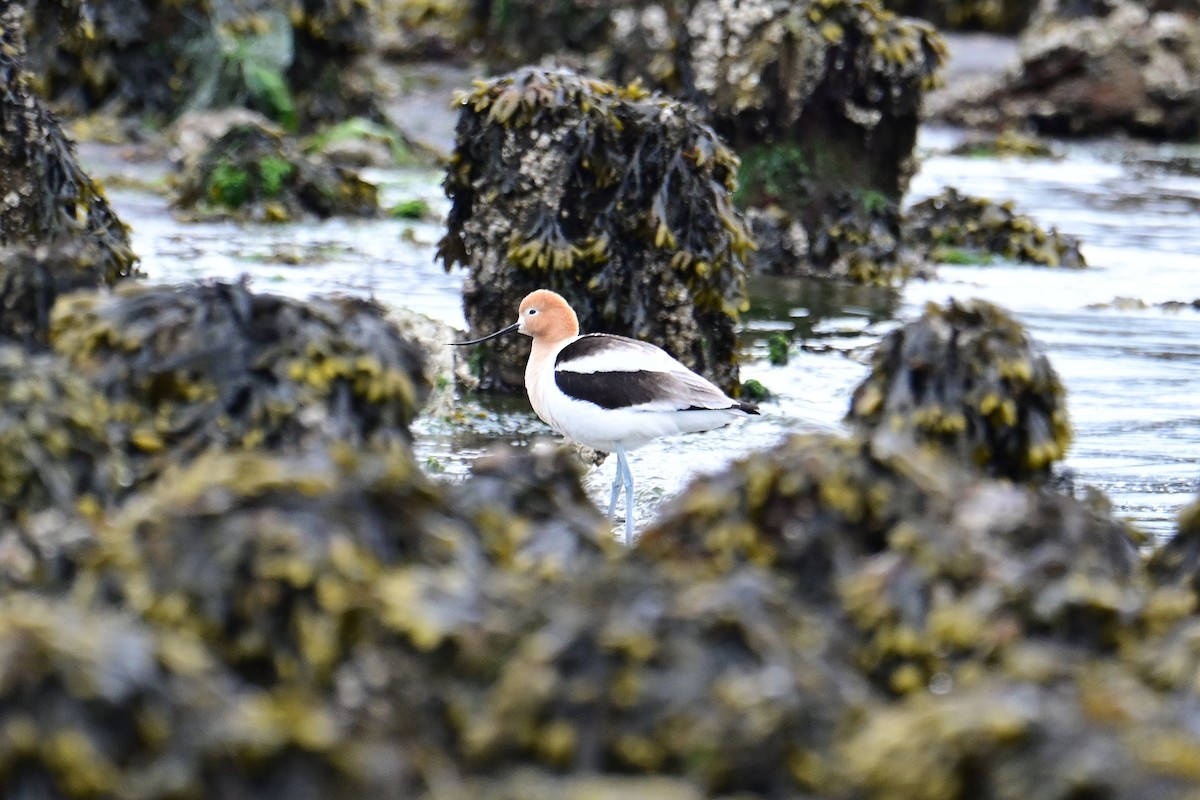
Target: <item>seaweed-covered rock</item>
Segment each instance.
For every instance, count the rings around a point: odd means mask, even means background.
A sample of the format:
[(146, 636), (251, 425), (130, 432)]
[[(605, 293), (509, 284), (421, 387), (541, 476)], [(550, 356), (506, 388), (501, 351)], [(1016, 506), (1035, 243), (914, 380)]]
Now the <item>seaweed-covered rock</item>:
[(825, 620), (796, 607), (766, 573), (748, 568), (710, 579), (661, 571), (646, 563), (623, 561), (575, 577), (535, 603), (515, 610), (514, 630), (523, 631), (504, 658), (494, 681), (469, 705), (456, 697), (467, 764), (489, 772), (503, 765), (533, 763), (554, 771), (624, 773), (682, 777), (692, 781), (703, 796), (745, 792), (753, 796), (792, 797), (816, 790), (834, 765), (829, 759), (831, 737), (858, 714), (871, 695), (867, 685), (844, 667), (843, 634)]
[(619, 551), (608, 523), (600, 514), (582, 486), (582, 465), (568, 448), (537, 446), (526, 451), (503, 448), (494, 449), (474, 462), (470, 479), (449, 489), (450, 501), (456, 515), (475, 531), (492, 562), (505, 569), (530, 572), (548, 578), (564, 577)]
[(1188, 587), (1200, 600), (1200, 498), (1186, 506), (1179, 512), (1177, 530), (1170, 540), (1155, 549), (1147, 561), (1147, 570), (1152, 579), (1160, 585), (1178, 585)]
[(739, 202), (743, 208), (776, 205), (785, 214), (784, 229), (797, 220), (812, 243), (831, 225), (843, 231), (814, 248), (792, 247), (771, 261), (772, 250), (751, 258), (753, 269), (791, 274), (831, 274), (871, 283), (895, 283), (907, 277), (912, 262), (897, 235), (898, 203), (914, 167), (913, 153), (923, 93), (932, 86), (946, 52), (940, 38), (929, 24), (895, 16), (873, 0), (672, 0), (650, 3), (621, 2), (600, 6), (590, 0), (555, 3), (559, 24), (543, 24), (541, 3), (521, 2), (476, 4), (479, 28), (493, 33), (479, 43), (486, 58), (507, 69), (516, 53), (531, 63), (550, 53), (585, 65), (596, 74), (619, 83), (641, 81), (704, 109), (712, 126), (741, 157)]
[(915, 204), (905, 213), (905, 238), (916, 249), (924, 251), (929, 259), (936, 262), (967, 263), (985, 262), (995, 258), (1054, 267), (1083, 268), (1086, 264), (1076, 237), (1059, 233), (1053, 226), (1048, 232), (1026, 215), (1017, 213), (1012, 201), (998, 203), (987, 199), (962, 195), (954, 187), (947, 187), (942, 193)]
[(254, 221), (285, 222), (312, 215), (322, 218), (333, 216), (376, 216), (379, 212), (377, 187), (361, 179), (351, 170), (307, 157), (285, 136), (257, 125), (237, 125), (213, 142), (184, 174), (174, 203), (175, 207), (208, 213), (229, 214)]
[(230, 710), (230, 683), (194, 642), (117, 614), (87, 610), (76, 604), (17, 593), (0, 598), (0, 699), (5, 710), (0, 745), (0, 756), (6, 795), (14, 798), (35, 797), (55, 800), (70, 798), (176, 797), (201, 789), (202, 751)]
[(1137, 800), (1195, 798), (1200, 740), (1195, 733), (1195, 709), (1149, 691), (1127, 672), (1109, 664), (1093, 663), (1070, 670), (1053, 670), (1058, 680), (988, 681), (969, 689), (915, 697), (872, 715), (860, 731), (846, 738), (840, 753), (854, 796), (882, 800), (959, 800), (986, 797), (998, 800), (1063, 800), (1082, 797), (1117, 797)]
[(438, 786), (424, 796), (424, 800), (550, 800), (620, 800), (631, 797), (652, 800), (702, 800), (705, 796), (695, 784), (679, 778), (611, 775), (563, 776), (538, 772), (527, 767), (502, 776), (470, 780), (451, 786)]
[[(746, 208), (745, 217), (757, 247), (748, 260), (752, 271), (775, 275), (837, 278), (835, 283), (869, 288), (897, 287), (899, 281), (914, 277), (932, 277), (933, 268), (921, 259), (921, 253), (906, 242), (899, 209), (893, 202), (881, 207), (839, 202), (825, 209), (814, 241), (801, 223), (777, 204)], [(811, 266), (813, 254), (818, 253), (828, 268), (815, 272)]]
[(5, 710), (0, 749), (6, 796), (47, 800), (186, 797), (409, 798), (404, 782), (407, 758), (401, 742), (355, 737), (351, 719), (340, 717), (319, 695), (256, 693), (238, 682), (190, 635), (132, 619), (126, 614), (86, 608), (75, 602), (52, 601), (22, 593), (0, 598), (0, 698)]
[[(463, 303), (473, 332), (490, 332), (508, 324), (521, 299), (535, 288), (550, 288), (564, 295), (579, 314), (584, 331), (618, 333), (652, 341), (729, 391), (737, 384), (734, 325), (743, 290), (742, 258), (752, 245), (730, 199), (738, 160), (693, 108), (631, 86), (622, 88), (569, 71), (526, 68), (482, 84), (462, 98), (455, 153), (444, 186), (453, 203), (438, 254), (448, 268), (459, 263), (470, 267)], [(528, 343), (514, 340), (487, 350), (494, 356), (481, 364), (484, 387), (521, 388)]]
[(1020, 33), (1029, 22), (1038, 6), (1038, 0), (883, 0), (883, 5), (896, 13), (924, 19), (941, 30), (972, 31), (983, 31), (996, 34), (1013, 35)]
[(48, 355), (29, 355), (11, 345), (0, 346), (0, 588), (13, 584), (54, 587), (70, 576), (77, 553), (91, 541), (91, 523), (113, 505), (131, 481), (131, 473), (122, 455), (110, 405), (88, 382), (58, 358)]
[(1145, 611), (1148, 591), (1140, 573), (1137, 548), (1126, 526), (1101, 511), (1059, 494), (980, 478), (929, 452), (881, 440), (795, 437), (720, 474), (698, 480), (668, 507), (638, 543), (636, 552), (658, 561), (679, 562), (721, 575), (740, 563), (758, 564), (785, 578), (795, 597), (823, 606), (860, 635), (853, 658), (857, 668), (890, 692), (922, 691), (937, 675), (952, 679), (998, 661), (1029, 640), (1043, 640), (1093, 653), (1114, 653)]
[(1011, 71), (981, 85), (971, 85), (947, 100), (937, 115), (950, 121), (975, 127), (1030, 126), (1039, 133), (1056, 136), (1096, 136), (1123, 133), (1155, 139), (1193, 140), (1200, 131), (1200, 12), (1194, 3), (1144, 3), (1133, 0), (1101, 0), (1087, 3), (1042, 0), (1038, 13), (1021, 38), (1019, 63)]
[(100, 4), (79, 0), (29, 0), (30, 69), (38, 76), (40, 92), (68, 114), (79, 116), (98, 109), (168, 118), (188, 109), (246, 105), (283, 124), (305, 130), (359, 115), (382, 121), (378, 91), (363, 60), (385, 8), (383, 3), (336, 0), (232, 0), (216, 3), (188, 0), (161, 4), (152, 0), (113, 0)]
[(131, 248), (126, 227), (111, 210), (98, 187), (84, 174), (76, 161), (72, 146), (56, 117), (48, 111), (32, 87), (33, 79), (23, 64), (22, 6), (8, 3), (0, 14), (0, 131), (4, 146), (0, 150), (0, 244), (91, 249), (92, 270), (108, 285), (137, 273), (135, 256)]
[(952, 155), (976, 157), (1054, 158), (1057, 151), (1044, 139), (1019, 129), (1007, 128), (996, 132), (984, 130), (967, 131), (962, 140), (948, 151)]
[(577, 471), (562, 453), (496, 454), (482, 462), (475, 476), (457, 487), (441, 487), (425, 478), (404, 446), (370, 452), (337, 445), (312, 447), (299, 454), (210, 453), (160, 479), (153, 488), (131, 499), (111, 524), (101, 529), (97, 555), (88, 563), (90, 597), (114, 598), (154, 623), (196, 634), (245, 678), (270, 686), (283, 681), (319, 689), (329, 685), (336, 670), (361, 647), (377, 647), (384, 635), (401, 637), (413, 651), (429, 651), (448, 638), (472, 635), (483, 613), (486, 586), (502, 575), (524, 588), (570, 576), (605, 560), (615, 549), (608, 527), (583, 492)]
[(940, 450), (989, 474), (1017, 481), (1039, 481), (1048, 476), (1052, 464), (1063, 457), (1071, 437), (1063, 386), (1045, 355), (1040, 354), (1022, 326), (996, 306), (978, 300), (952, 301), (945, 307), (929, 304), (921, 318), (886, 335), (871, 357), (871, 372), (855, 390), (846, 420), (857, 427), (883, 437), (901, 436)]
[(99, 597), (120, 596), (122, 604), (156, 624), (196, 635), (246, 678), (270, 685), (282, 679), (321, 686), (378, 609), (374, 587), (387, 566), (411, 561), (443, 563), (454, 557), (451, 540), (428, 535), (449, 512), (445, 502), (404, 450), (373, 455), (346, 448), (317, 448), (287, 458), (259, 453), (209, 453), (130, 501), (120, 515), (101, 532), (98, 554), (90, 566)]
[(316, 299), (304, 302), (269, 294), (252, 293), (244, 284), (215, 283), (124, 288), (112, 294), (80, 293), (62, 297), (54, 308), (51, 337), (55, 348), (104, 395), (124, 429), (139, 481), (154, 476), (169, 464), (187, 461), (209, 446), (288, 448), (314, 440), (334, 440), (360, 444), (408, 441), (411, 422), (429, 389), (420, 352), (388, 323), (383, 310), (372, 302), (348, 298)]
[(688, 20), (690, 70), (696, 91), (712, 110), (713, 123), (743, 158), (739, 199), (749, 206), (779, 205), (788, 219), (796, 219), (807, 233), (808, 251), (795, 253), (783, 264), (754, 263), (755, 268), (792, 274), (830, 274), (870, 283), (887, 283), (905, 279), (912, 265), (899, 240), (898, 205), (914, 167), (913, 153), (923, 92), (932, 85), (945, 53), (940, 39), (928, 24), (893, 16), (871, 0), (793, 3), (782, 0), (748, 0), (736, 3), (700, 0)]

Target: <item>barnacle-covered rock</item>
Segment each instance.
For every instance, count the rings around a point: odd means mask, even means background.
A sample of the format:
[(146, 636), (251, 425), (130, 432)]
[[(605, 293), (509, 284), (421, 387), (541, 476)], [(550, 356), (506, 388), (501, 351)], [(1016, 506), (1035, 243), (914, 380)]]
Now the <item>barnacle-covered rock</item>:
[(78, 293), (61, 298), (54, 308), (51, 339), (56, 350), (101, 391), (124, 429), (139, 481), (155, 475), (168, 465), (189, 460), (206, 448), (290, 447), (318, 439), (364, 444), (408, 441), (410, 424), (429, 389), (420, 352), (386, 321), (385, 312), (374, 303), (346, 297), (302, 301), (250, 291), (245, 285), (216, 282), (175, 286), (125, 287), (112, 294)]
[(60, 586), (71, 574), (76, 556), (91, 540), (91, 524), (122, 495), (132, 478), (121, 452), (110, 405), (105, 398), (63, 361), (50, 355), (29, 355), (13, 345), (0, 345), (0, 589), (12, 585)]
[(1020, 33), (1029, 22), (1038, 6), (1038, 0), (883, 0), (883, 6), (896, 13), (921, 18), (942, 30), (983, 31), (996, 34), (1013, 35)]
[(212, 143), (183, 177), (174, 203), (175, 207), (207, 213), (232, 214), (243, 219), (271, 222), (293, 221), (308, 215), (324, 218), (332, 216), (376, 216), (379, 212), (377, 188), (347, 168), (329, 165), (301, 153), (291, 140), (278, 133), (257, 125), (238, 125)]
[(920, 272), (919, 253), (904, 240), (899, 204), (876, 190), (832, 194), (822, 207), (814, 209), (808, 225), (797, 216), (791, 201), (809, 192), (811, 171), (805, 164), (790, 164), (779, 156), (784, 148), (758, 147), (745, 152), (741, 176), (760, 190), (751, 200), (748, 193), (739, 193), (739, 202), (747, 204), (746, 217), (758, 248), (748, 258), (753, 272), (793, 276), (832, 277), (867, 286), (893, 286)]
[(915, 204), (905, 214), (905, 237), (912, 247), (927, 253), (927, 258), (936, 262), (965, 263), (985, 263), (993, 258), (1054, 267), (1083, 268), (1086, 264), (1076, 237), (1059, 233), (1053, 226), (1048, 232), (1026, 215), (1017, 213), (1012, 200), (999, 203), (983, 198), (962, 195), (954, 187), (947, 187), (942, 193)]
[(871, 357), (871, 372), (855, 390), (847, 418), (851, 424), (884, 437), (901, 436), (939, 450), (990, 475), (1018, 481), (1037, 481), (1046, 478), (1054, 462), (1063, 458), (1071, 437), (1063, 386), (1048, 360), (1037, 348), (1022, 326), (1000, 308), (980, 300), (951, 301), (944, 307), (929, 303), (922, 317), (886, 335)]
[(151, 0), (112, 0), (100, 4), (86, 0), (30, 0), (27, 25), (31, 69), (38, 77), (40, 92), (72, 117), (103, 108), (169, 118), (184, 110), (239, 105), (250, 107), (285, 125), (305, 130), (356, 116), (382, 119), (378, 90), (363, 62), (381, 15), (387, 13), (383, 3), (336, 0), (228, 0), (219, 4), (190, 0), (162, 3)]
[[(873, 0), (672, 0), (650, 3), (616, 3), (600, 8), (589, 0), (555, 3), (562, 24), (533, 23), (530, 3), (480, 4), (483, 27), (514, 31), (514, 35), (480, 43), (499, 65), (509, 64), (514, 48), (530, 63), (551, 52), (585, 64), (596, 74), (620, 83), (639, 81), (705, 109), (710, 123), (742, 158), (740, 202), (743, 208), (776, 205), (786, 214), (784, 229), (797, 220), (812, 242), (830, 223), (826, 209), (837, 208), (833, 222), (850, 231), (831, 247), (791, 250), (772, 262), (768, 251), (751, 260), (755, 269), (792, 274), (831, 274), (874, 283), (902, 281), (910, 262), (895, 236), (897, 205), (914, 167), (913, 153), (923, 93), (931, 87), (946, 52), (940, 38), (928, 23), (897, 17)], [(851, 210), (868, 220), (846, 220)]]
[(47, 109), (33, 89), (33, 77), (24, 67), (23, 6), (9, 3), (0, 12), (0, 138), (0, 246), (23, 245), (91, 249), (92, 271), (109, 284), (138, 273), (126, 227), (113, 213), (99, 188), (82, 172), (75, 158), (72, 143), (67, 139), (58, 120)]
[(638, 543), (636, 552), (657, 561), (682, 562), (721, 575), (741, 563), (758, 564), (787, 579), (794, 596), (825, 607), (860, 635), (854, 657), (856, 667), (890, 692), (920, 691), (939, 675), (951, 680), (999, 660), (1027, 639), (1040, 639), (1097, 653), (1113, 653), (1146, 607), (1146, 588), (1140, 574), (1137, 548), (1126, 526), (1101, 511), (1059, 494), (981, 478), (932, 453), (881, 438), (794, 437), (719, 474), (700, 479), (671, 504)]
[(1098, 136), (1123, 133), (1155, 139), (1193, 140), (1200, 129), (1200, 11), (1194, 3), (1146, 3), (1133, 0), (1102, 0), (1086, 3), (1042, 0), (1039, 10), (1020, 40), (1019, 63), (1011, 70), (982, 85), (969, 85), (935, 110), (940, 118), (974, 127), (1030, 126), (1039, 133), (1056, 136)]
[(791, 274), (830, 274), (870, 283), (899, 282), (912, 266), (898, 239), (898, 204), (914, 168), (913, 153), (923, 92), (932, 86), (944, 56), (944, 45), (930, 25), (887, 13), (873, 0), (829, 0), (795, 3), (784, 0), (699, 0), (688, 20), (689, 46), (688, 64), (696, 92), (712, 110), (713, 124), (742, 156), (740, 201), (749, 206), (778, 205), (787, 220), (799, 221), (811, 244), (807, 252), (790, 253), (783, 264), (754, 261), (754, 268)]
[[(734, 325), (743, 290), (742, 259), (752, 245), (729, 196), (736, 186), (737, 159), (691, 107), (631, 86), (623, 88), (569, 71), (526, 68), (482, 84), (462, 97), (456, 148), (444, 186), (453, 203), (438, 254), (448, 268), (461, 263), (471, 269), (463, 294), (466, 313), (473, 332), (489, 332), (508, 325), (523, 295), (541, 286), (563, 293), (579, 315), (583, 330), (612, 332), (652, 341), (731, 391), (737, 383)], [(480, 366), (485, 387), (521, 387), (528, 344), (514, 339), (483, 351), (493, 355)]]
[[(984, 797), (1000, 800), (1059, 800), (1082, 797), (1117, 797), (1137, 800), (1194, 798), (1198, 787), (1197, 760), (1200, 749), (1192, 708), (1150, 691), (1126, 671), (1096, 661), (1070, 670), (1049, 669), (1059, 680), (991, 680), (973, 688), (912, 697), (898, 705), (871, 715), (861, 730), (846, 738), (839, 752), (854, 796), (877, 800), (965, 800)], [(1048, 665), (1055, 654), (1045, 654)]]

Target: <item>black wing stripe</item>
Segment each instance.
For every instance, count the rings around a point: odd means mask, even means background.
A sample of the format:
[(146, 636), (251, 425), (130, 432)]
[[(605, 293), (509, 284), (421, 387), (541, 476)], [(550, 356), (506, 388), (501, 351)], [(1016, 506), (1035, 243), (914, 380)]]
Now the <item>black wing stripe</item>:
[(555, 379), (560, 391), (576, 400), (592, 403), (604, 409), (620, 409), (660, 400), (668, 399), (663, 390), (662, 380), (667, 376), (661, 372), (643, 371), (584, 373), (556, 370)]

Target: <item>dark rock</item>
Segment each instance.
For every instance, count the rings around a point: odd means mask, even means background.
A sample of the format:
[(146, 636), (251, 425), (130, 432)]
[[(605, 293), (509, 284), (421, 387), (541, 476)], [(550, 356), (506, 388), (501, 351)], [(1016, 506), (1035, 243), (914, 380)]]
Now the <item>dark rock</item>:
[[(438, 255), (448, 267), (461, 263), (471, 270), (464, 289), (464, 304), (473, 334), (487, 333), (509, 325), (522, 298), (537, 287), (556, 290), (573, 305), (585, 332), (611, 332), (651, 341), (730, 391), (737, 385), (734, 326), (743, 291), (742, 260), (751, 244), (730, 199), (738, 160), (691, 107), (632, 87), (622, 88), (574, 73), (529, 68), (491, 81), (462, 96), (456, 149), (445, 185), (453, 204)], [(528, 345), (517, 338), (488, 349), (480, 372), (485, 388), (521, 388)]]
[(1071, 437), (1063, 386), (1046, 357), (1040, 353), (1022, 326), (997, 307), (980, 300), (952, 301), (945, 308), (929, 303), (923, 317), (888, 334), (872, 354), (870, 375), (856, 388), (846, 419), (857, 428), (885, 438), (902, 437), (940, 451), (989, 475), (1034, 482), (1046, 479), (1053, 463), (1063, 457)]
[(1099, 136), (1123, 133), (1154, 139), (1193, 140), (1200, 131), (1200, 15), (1194, 3), (1165, 2), (1148, 4), (1125, 0), (1080, 3), (1063, 0), (1042, 0), (1039, 12), (1021, 39), (1020, 63), (1007, 74), (988, 84), (966, 88), (961, 96), (951, 99), (939, 116), (950, 121), (975, 127), (1029, 126), (1041, 134), (1057, 136)]

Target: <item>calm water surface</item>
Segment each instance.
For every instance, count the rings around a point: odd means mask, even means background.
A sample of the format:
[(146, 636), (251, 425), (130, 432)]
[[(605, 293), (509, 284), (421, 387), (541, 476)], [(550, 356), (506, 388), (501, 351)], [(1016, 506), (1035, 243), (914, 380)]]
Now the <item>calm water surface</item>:
[[(730, 461), (770, 446), (790, 431), (838, 431), (853, 387), (864, 377), (867, 349), (896, 324), (917, 316), (926, 302), (979, 296), (1011, 309), (1043, 346), (1067, 386), (1075, 439), (1066, 462), (1080, 484), (1093, 484), (1110, 495), (1118, 511), (1158, 537), (1170, 534), (1177, 509), (1197, 493), (1200, 412), (1195, 393), (1200, 384), (1200, 313), (1193, 309), (1163, 310), (1154, 303), (1200, 299), (1200, 150), (1109, 143), (1066, 146), (1057, 160), (984, 159), (943, 155), (961, 136), (954, 130), (925, 130), (919, 144), (926, 158), (910, 189), (913, 203), (950, 185), (968, 194), (1015, 200), (1019, 211), (1083, 239), (1088, 271), (1058, 271), (1020, 265), (940, 266), (937, 279), (911, 283), (902, 290), (871, 290), (798, 280), (754, 279), (750, 285), (752, 308), (743, 320), (744, 378), (757, 378), (776, 395), (761, 417), (722, 430), (654, 442), (632, 454), (640, 525), (653, 517), (662, 498), (677, 492), (697, 473), (719, 470)], [(327, 292), (367, 294), (461, 328), (466, 327), (460, 301), (461, 272), (447, 274), (433, 259), (441, 225), (390, 220), (269, 226), (177, 222), (158, 195), (110, 187), (109, 198), (133, 231), (134, 244), (152, 281), (250, 277), (254, 288), (301, 297)], [(475, 420), (469, 429), (427, 416), (417, 425), (418, 456), (434, 471), (451, 476), (466, 474), (470, 461), (495, 440), (523, 444), (551, 432), (536, 419), (523, 399), (464, 398)], [(444, 212), (439, 171), (368, 171), (382, 187), (385, 203), (421, 196)], [(82, 148), (83, 160), (101, 180), (123, 172), (145, 180), (149, 167), (124, 165), (112, 150)], [(789, 364), (775, 368), (766, 361), (766, 340), (781, 331), (794, 339)], [(613, 465), (606, 463), (588, 474), (588, 487), (599, 504), (606, 503)]]

